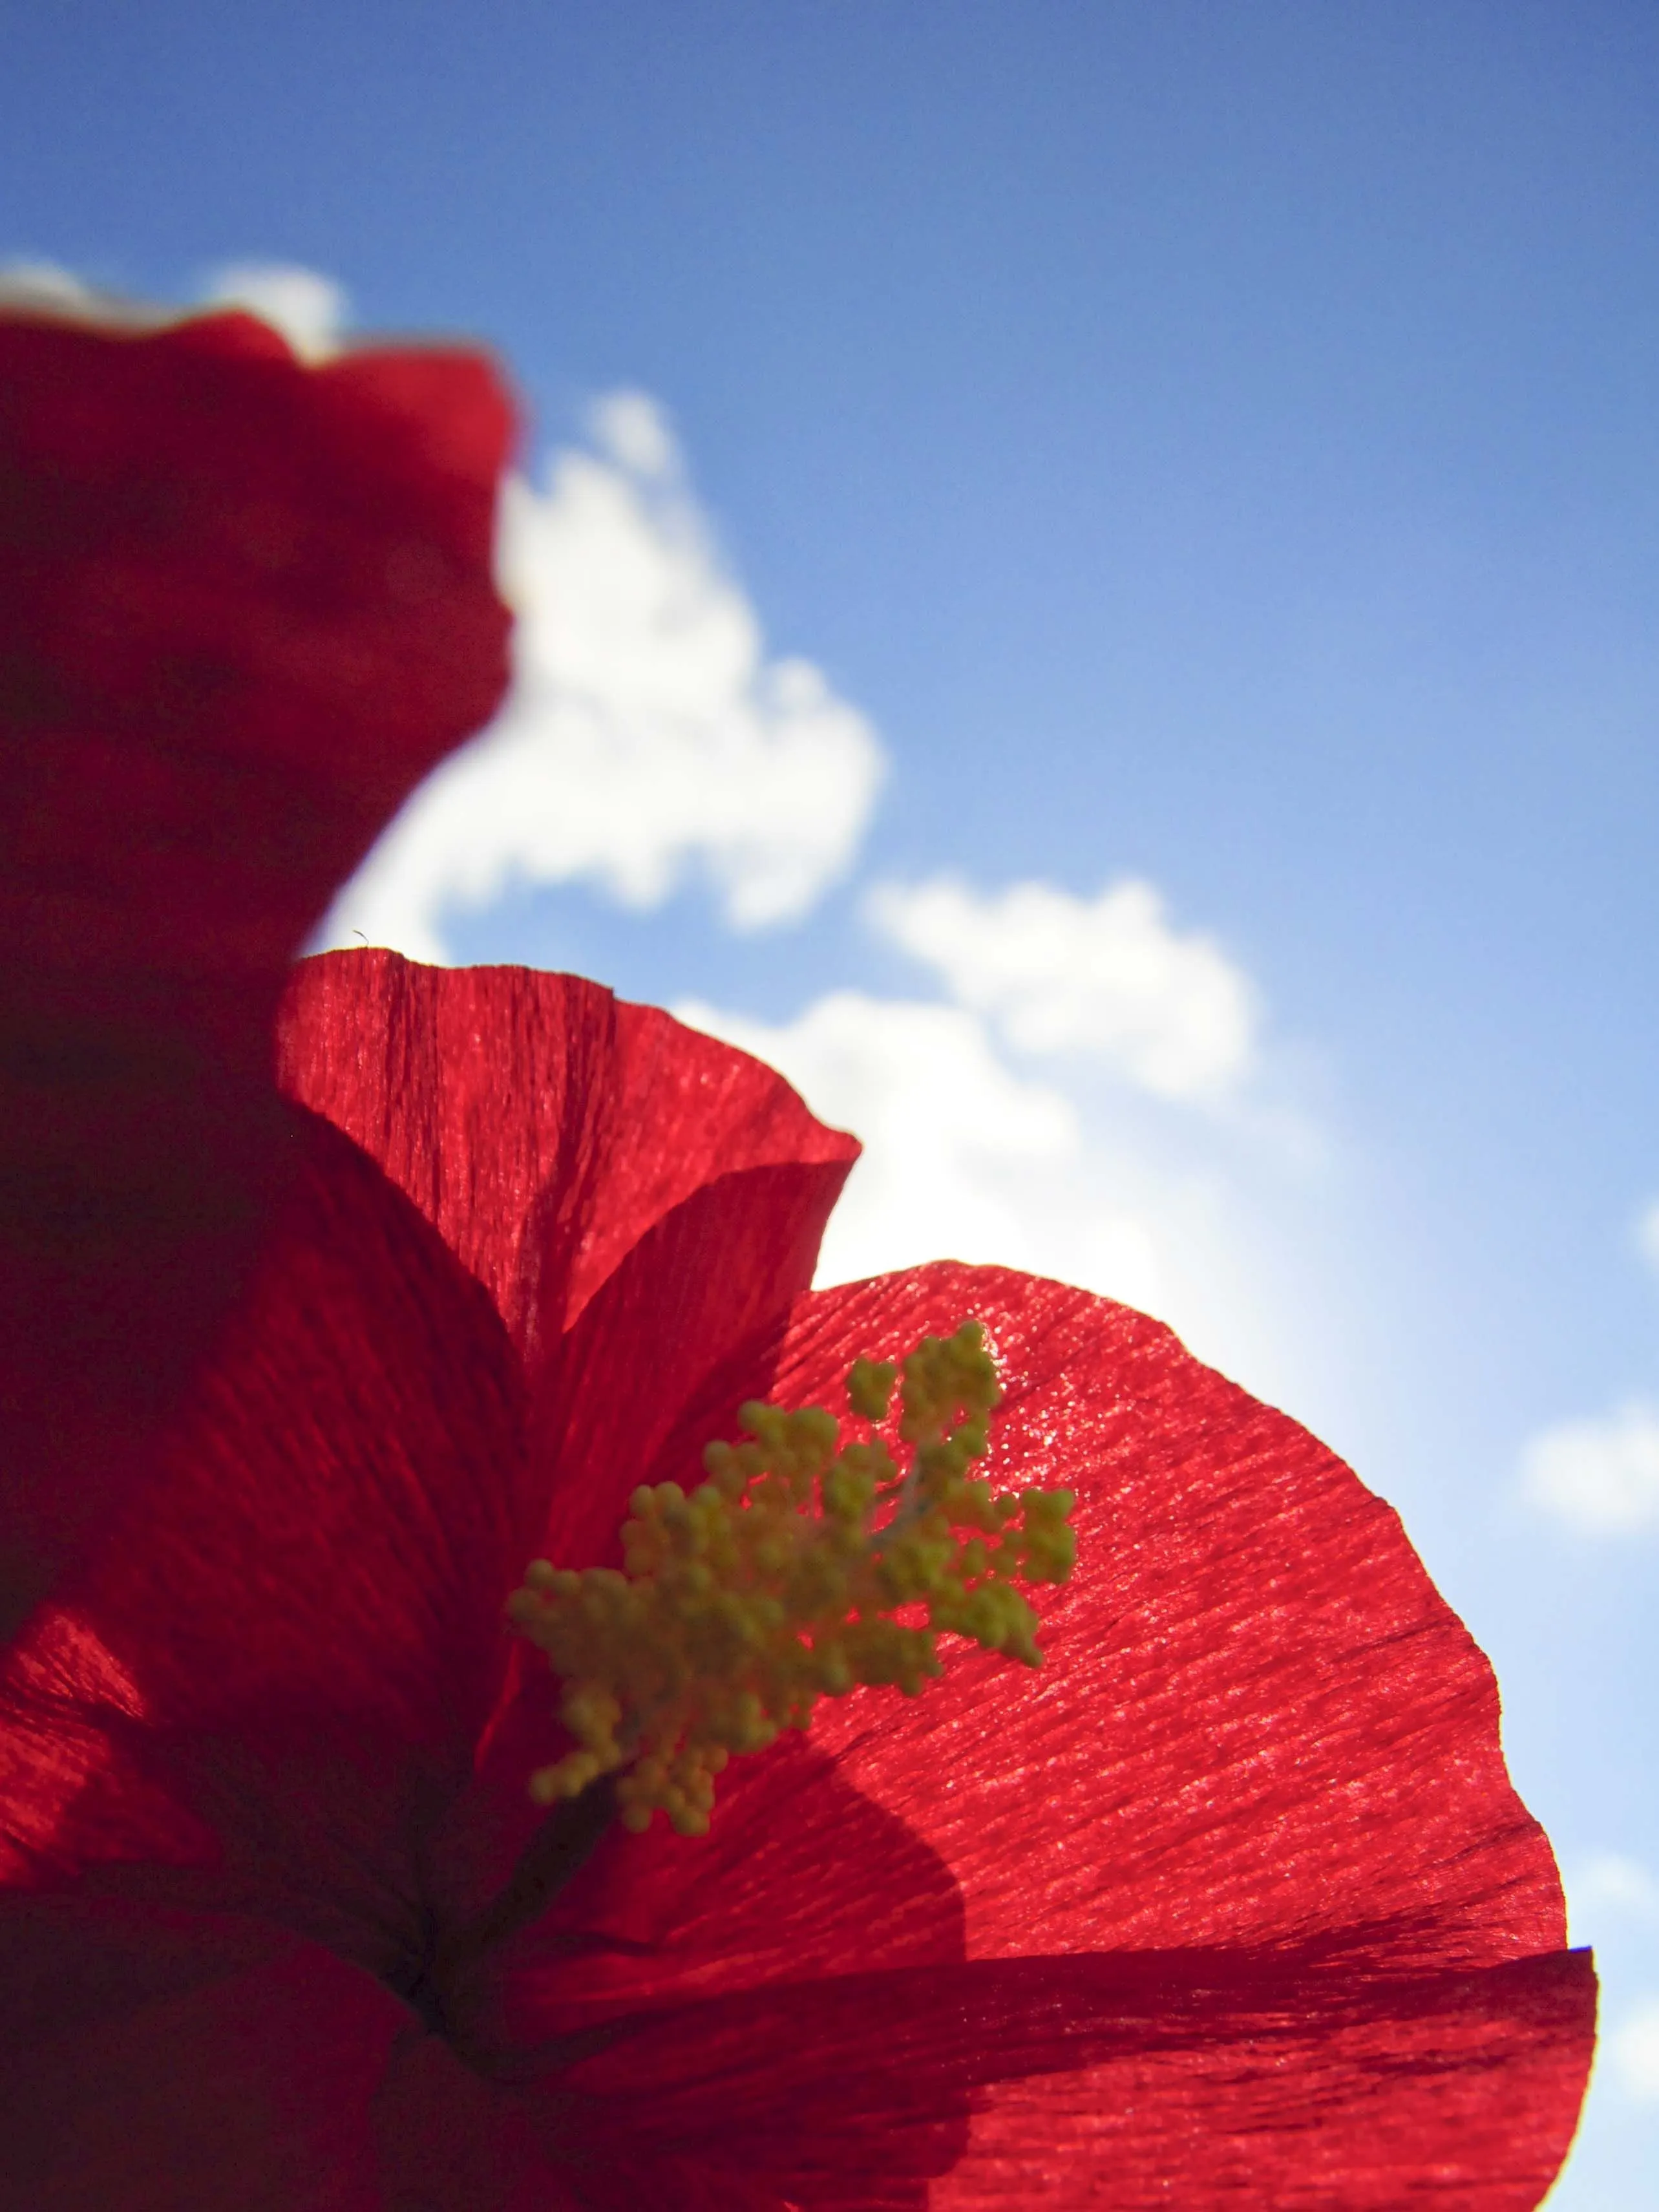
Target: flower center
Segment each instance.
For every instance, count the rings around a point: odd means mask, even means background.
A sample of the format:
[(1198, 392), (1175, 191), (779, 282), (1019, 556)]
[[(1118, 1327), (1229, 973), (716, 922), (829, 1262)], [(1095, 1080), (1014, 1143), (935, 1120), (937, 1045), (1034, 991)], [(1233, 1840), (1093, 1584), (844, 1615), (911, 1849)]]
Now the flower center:
[[(1000, 1395), (981, 1327), (969, 1321), (946, 1339), (927, 1337), (902, 1365), (857, 1359), (846, 1382), (849, 1407), (868, 1433), (846, 1443), (831, 1413), (750, 1402), (738, 1411), (744, 1443), (710, 1444), (703, 1455), (708, 1480), (688, 1494), (675, 1482), (637, 1488), (623, 1531), (623, 1569), (562, 1570), (537, 1559), (507, 1604), (510, 1624), (543, 1650), (564, 1686), (560, 1711), (577, 1747), (530, 1778), (531, 1796), (545, 1805), (576, 1798), (603, 1777), (612, 1777), (618, 1816), (636, 1832), (660, 1809), (681, 1835), (707, 1832), (717, 1777), (732, 1755), (765, 1748), (787, 1728), (806, 1729), (819, 1697), (844, 1695), (857, 1685), (895, 1685), (911, 1697), (942, 1669), (935, 1639), (945, 1632), (1036, 1667), (1036, 1615), (1015, 1583), (1064, 1583), (1075, 1559), (1071, 1492), (999, 1492), (969, 1471), (988, 1450), (988, 1419)], [(895, 1381), (901, 1382), (896, 1459), (875, 1429), (888, 1421)]]

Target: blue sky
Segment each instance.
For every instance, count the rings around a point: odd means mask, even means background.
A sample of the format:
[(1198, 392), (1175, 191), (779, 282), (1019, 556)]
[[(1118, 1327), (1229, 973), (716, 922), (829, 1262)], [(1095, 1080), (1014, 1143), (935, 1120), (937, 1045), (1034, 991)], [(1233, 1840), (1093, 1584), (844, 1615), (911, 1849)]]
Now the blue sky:
[[(1558, 1843), (1581, 1936), (1599, 1945), (1611, 2033), (1582, 2142), (1553, 2204), (1616, 2212), (1659, 2205), (1659, 1239), (1640, 1227), (1659, 1190), (1659, 661), (1652, 611), (1659, 568), (1659, 16), (1639, 4), (1366, 4), (800, 0), (219, 7), (0, 3), (0, 254), (157, 299), (197, 298), (238, 265), (310, 270), (339, 286), (352, 327), (476, 333), (508, 361), (535, 422), (511, 537), (528, 638), (516, 720), (353, 909), (374, 931), (422, 927), (449, 956), (574, 965), (770, 1048), (827, 1112), (857, 1110), (877, 1140), (843, 1263), (921, 1257), (906, 1238), (1076, 1273), (1164, 1310), (1201, 1351), (1319, 1429), (1399, 1506), (1435, 1575), (1498, 1664), (1516, 1780)], [(592, 795), (580, 832), (536, 847), (534, 793), (581, 763)]]

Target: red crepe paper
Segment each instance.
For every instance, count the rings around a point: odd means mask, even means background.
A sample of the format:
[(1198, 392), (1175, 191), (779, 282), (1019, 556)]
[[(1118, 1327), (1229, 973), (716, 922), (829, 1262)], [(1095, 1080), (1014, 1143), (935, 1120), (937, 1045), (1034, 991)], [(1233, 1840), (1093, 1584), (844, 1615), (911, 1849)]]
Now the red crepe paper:
[[(0, 1951), (15, 2124), (0, 2131), (0, 2203), (91, 2212), (269, 2208), (894, 2212), (991, 2206), (1521, 2209), (1541, 2199), (1571, 2138), (1589, 2063), (1595, 1990), (1587, 1956), (1567, 1951), (1554, 1862), (1504, 1773), (1491, 1671), (1429, 1583), (1392, 1513), (1307, 1434), (1200, 1365), (1158, 1323), (1059, 1284), (947, 1263), (824, 1293), (808, 1289), (818, 1232), (854, 1152), (757, 1063), (585, 983), (508, 969), (438, 972), (367, 951), (304, 963), (282, 1010), (279, 1060), (301, 1133), (253, 1276), (167, 1431), (154, 1486), (72, 1588), (39, 1610), (0, 1675)], [(971, 1315), (986, 1322), (1006, 1384), (992, 1444), (994, 1478), (1077, 1492), (1080, 1562), (1070, 1584), (1038, 1597), (1046, 1665), (1033, 1674), (962, 1652), (920, 1701), (867, 1689), (821, 1711), (810, 1736), (732, 1763), (707, 1838), (612, 1831), (541, 1918), (434, 1985), (437, 1947), (496, 1895), (540, 1818), (524, 1782), (558, 1747), (551, 1677), (499, 1630), (501, 1600), (532, 1554), (602, 1562), (637, 1482), (688, 1479), (744, 1397), (832, 1404), (854, 1355), (891, 1356)]]
[(435, 760), (488, 719), (505, 684), (507, 617), (490, 580), (494, 496), (512, 428), (509, 405), (489, 364), (465, 352), (368, 350), (311, 370), (262, 324), (232, 313), (141, 333), (0, 316), (0, 1639), (143, 1475), (151, 1443), (248, 1278), (283, 1170), (287, 1127), (270, 1084), (270, 1029), (288, 963), (380, 827)]
[[(809, 1289), (820, 1233), (857, 1149), (747, 1057), (569, 977), (427, 969), (374, 952), (287, 963), (404, 793), (492, 709), (504, 680), (506, 617), (489, 579), (492, 503), (510, 417), (489, 368), (465, 354), (370, 352), (307, 370), (261, 325), (233, 314), (140, 335), (0, 318), (0, 2207), (21, 2212), (854, 2212), (987, 2205), (1519, 2209), (1538, 2203), (1572, 2134), (1594, 2036), (1595, 1977), (1565, 1938), (1554, 1863), (1504, 1774), (1491, 1672), (1429, 1583), (1393, 1516), (1309, 1436), (1200, 1366), (1157, 1323), (1058, 1284), (945, 1264), (822, 1294)], [(501, 1616), (528, 1558), (605, 1563), (637, 1482), (691, 1479), (744, 1397), (836, 1406), (846, 1366), (973, 1317), (987, 1324), (1006, 1382), (992, 1474), (1079, 1494), (1079, 1571), (1039, 1600), (1046, 1665), (1032, 1675), (965, 1653), (921, 1702), (861, 1690), (771, 1752), (732, 1763), (707, 1838), (612, 1831), (548, 1910), (488, 1949), (457, 1950), (538, 1831), (526, 1778), (561, 1748), (552, 1679)]]

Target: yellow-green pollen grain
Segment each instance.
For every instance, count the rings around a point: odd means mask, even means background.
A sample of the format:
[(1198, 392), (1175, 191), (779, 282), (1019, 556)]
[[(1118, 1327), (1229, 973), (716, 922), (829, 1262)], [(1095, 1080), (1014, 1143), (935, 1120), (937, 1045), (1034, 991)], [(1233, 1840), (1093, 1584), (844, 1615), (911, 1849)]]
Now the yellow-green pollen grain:
[(927, 1337), (902, 1365), (857, 1359), (846, 1382), (851, 1412), (867, 1425), (886, 1422), (896, 1379), (901, 1381), (897, 1442), (911, 1463), (902, 1470), (880, 1437), (843, 1443), (833, 1414), (750, 1401), (738, 1412), (744, 1443), (710, 1444), (702, 1456), (708, 1479), (688, 1495), (674, 1482), (635, 1489), (623, 1533), (624, 1569), (562, 1570), (537, 1559), (507, 1606), (511, 1624), (542, 1650), (565, 1686), (560, 1711), (578, 1748), (531, 1777), (532, 1796), (550, 1805), (613, 1773), (621, 1820), (638, 1832), (659, 1808), (682, 1835), (707, 1832), (717, 1776), (732, 1754), (764, 1749), (787, 1728), (805, 1729), (819, 1697), (844, 1695), (857, 1685), (893, 1685), (912, 1696), (942, 1669), (935, 1638), (947, 1632), (1036, 1667), (1036, 1616), (1015, 1583), (1064, 1583), (1075, 1559), (1071, 1492), (999, 1492), (969, 1471), (988, 1450), (988, 1421), (1000, 1392), (981, 1325), (969, 1321), (946, 1339)]

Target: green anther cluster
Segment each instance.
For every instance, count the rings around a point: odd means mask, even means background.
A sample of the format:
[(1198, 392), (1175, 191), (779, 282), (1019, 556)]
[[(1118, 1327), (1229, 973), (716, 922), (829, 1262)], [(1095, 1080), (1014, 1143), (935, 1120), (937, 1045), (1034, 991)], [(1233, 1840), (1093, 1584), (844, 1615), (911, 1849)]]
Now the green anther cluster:
[(559, 1570), (538, 1559), (508, 1602), (508, 1620), (544, 1651), (565, 1686), (560, 1711), (578, 1748), (531, 1778), (532, 1795), (544, 1804), (574, 1796), (602, 1775), (616, 1773), (619, 1817), (637, 1832), (659, 1808), (682, 1835), (707, 1831), (717, 1776), (732, 1753), (763, 1749), (787, 1728), (806, 1728), (818, 1698), (884, 1683), (914, 1696), (941, 1668), (935, 1638), (945, 1632), (1036, 1667), (1036, 1617), (1015, 1583), (1064, 1583), (1075, 1559), (1070, 1492), (997, 1492), (969, 1470), (988, 1451), (988, 1421), (1000, 1392), (980, 1325), (968, 1322), (947, 1339), (927, 1338), (902, 1366), (858, 1359), (846, 1385), (851, 1411), (867, 1425), (887, 1423), (895, 1381), (901, 1382), (897, 1443), (911, 1462), (904, 1472), (879, 1437), (845, 1443), (830, 1413), (750, 1402), (739, 1410), (744, 1443), (710, 1444), (703, 1457), (708, 1479), (689, 1494), (673, 1482), (636, 1489), (623, 1533), (624, 1569)]

